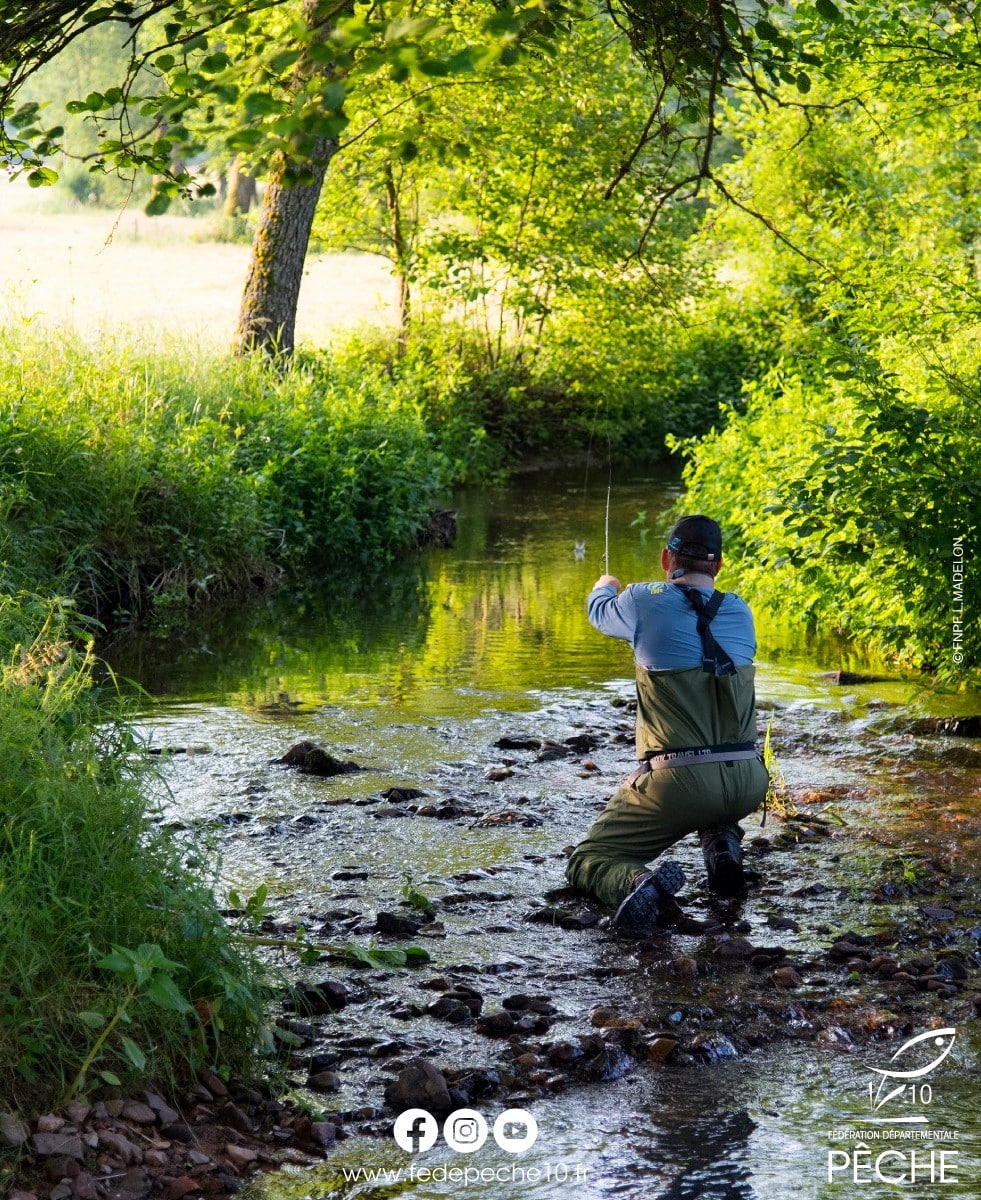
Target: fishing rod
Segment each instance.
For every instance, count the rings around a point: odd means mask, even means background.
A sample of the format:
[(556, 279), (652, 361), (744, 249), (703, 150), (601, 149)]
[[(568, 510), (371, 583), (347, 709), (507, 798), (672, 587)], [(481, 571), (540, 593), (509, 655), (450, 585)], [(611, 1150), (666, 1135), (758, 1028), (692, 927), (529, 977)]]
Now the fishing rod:
[(611, 463), (610, 472), (611, 476), (608, 482), (605, 515), (605, 546), (603, 562), (605, 575), (610, 573), (609, 556), (609, 529), (612, 483), (612, 465)]

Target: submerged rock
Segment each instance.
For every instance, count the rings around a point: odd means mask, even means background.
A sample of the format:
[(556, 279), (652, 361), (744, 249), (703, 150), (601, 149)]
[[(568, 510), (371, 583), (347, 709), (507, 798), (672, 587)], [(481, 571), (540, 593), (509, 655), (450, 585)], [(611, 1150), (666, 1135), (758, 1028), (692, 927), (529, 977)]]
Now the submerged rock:
[(537, 924), (542, 924), (569, 930), (582, 930), (598, 924), (600, 918), (598, 913), (587, 910), (574, 910), (559, 906), (548, 905), (533, 909), (524, 914), (522, 919), (527, 922)]
[(516, 1022), (510, 1013), (505, 1010), (500, 1010), (495, 1012), (486, 1014), (480, 1017), (475, 1025), (476, 1032), (488, 1037), (507, 1037), (516, 1032)]
[(842, 670), (824, 673), (819, 676), (822, 680), (836, 685), (845, 686), (894, 682), (889, 676), (859, 673)]
[(539, 750), (543, 744), (540, 738), (505, 735), (493, 743), (494, 747), (503, 750)]
[(376, 918), (376, 928), (379, 933), (398, 938), (414, 938), (426, 921), (383, 911), (379, 911)]
[(297, 769), (303, 773), (326, 777), (357, 772), (365, 769), (358, 764), (338, 759), (320, 745), (307, 741), (301, 741), (293, 746), (279, 759), (272, 760), (274, 763)]
[(285, 1000), (283, 1006), (286, 1011), (298, 1012), (307, 1015), (322, 1015), (334, 1012), (342, 1008), (350, 1001), (350, 991), (343, 983), (333, 980), (325, 980), (314, 984), (300, 982), (295, 988), (292, 995)]
[(421, 789), (408, 786), (394, 786), (383, 790), (380, 794), (382, 798), (393, 804), (404, 803), (414, 800), (428, 797), (428, 793)]
[(652, 1065), (659, 1066), (674, 1054), (678, 1045), (678, 1039), (672, 1035), (658, 1034), (644, 1041), (644, 1054), (646, 1061)]
[(636, 1062), (620, 1044), (604, 1042), (600, 1037), (585, 1037), (581, 1042), (584, 1053), (583, 1057), (576, 1065), (576, 1075), (591, 1082), (610, 1082), (620, 1078), (636, 1066)]
[(713, 951), (715, 958), (742, 961), (753, 957), (760, 951), (748, 939), (740, 937), (731, 937), (723, 936), (718, 941)]
[(963, 717), (935, 718), (923, 718), (915, 720), (911, 725), (911, 732), (915, 734), (932, 735), (972, 738), (981, 738), (981, 715)]
[(421, 547), (426, 546), (447, 549), (453, 546), (458, 532), (457, 511), (448, 509), (437, 509), (430, 513), (427, 524), (417, 536), (417, 544)]
[(341, 1087), (340, 1079), (334, 1071), (324, 1070), (311, 1075), (307, 1080), (306, 1086), (312, 1090), (324, 1093), (334, 1093), (340, 1091)]
[(16, 1148), (24, 1144), (30, 1135), (27, 1127), (20, 1119), (9, 1113), (0, 1113), (0, 1147), (9, 1148)]
[(689, 1048), (692, 1053), (709, 1062), (738, 1057), (738, 1053), (732, 1042), (724, 1036), (717, 1034), (696, 1037)]

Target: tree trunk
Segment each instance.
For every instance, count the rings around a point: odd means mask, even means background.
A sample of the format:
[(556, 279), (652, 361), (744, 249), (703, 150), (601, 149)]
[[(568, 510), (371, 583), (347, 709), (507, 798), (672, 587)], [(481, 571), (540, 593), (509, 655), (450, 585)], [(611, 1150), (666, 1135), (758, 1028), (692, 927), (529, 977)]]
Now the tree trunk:
[(392, 259), (398, 284), (399, 354), (404, 353), (408, 342), (409, 328), (411, 316), (411, 294), (408, 273), (408, 249), (403, 224), (403, 216), (400, 197), (390, 160), (385, 163), (384, 175), (387, 206), (391, 224), (390, 233), (392, 244)]
[(247, 214), (257, 201), (256, 179), (241, 169), (237, 156), (230, 164), (226, 184), (227, 189), (223, 212), (225, 218), (231, 218), (239, 214)]
[(296, 311), (310, 233), (327, 166), (338, 146), (335, 139), (319, 139), (309, 167), (313, 175), (313, 182), (290, 185), (291, 163), (284, 158), (277, 164), (264, 195), (236, 331), (235, 352), (240, 355), (258, 349), (271, 355), (288, 356), (294, 351)]
[[(291, 356), (294, 349), (297, 304), (311, 229), (328, 164), (339, 146), (336, 138), (318, 137), (309, 158), (297, 163), (282, 155), (276, 161), (263, 200), (238, 321), (234, 349), (239, 356), (257, 349), (272, 356)], [(316, 30), (314, 42), (325, 42), (333, 25), (319, 22), (318, 11), (323, 0), (302, 0), (302, 14), (309, 27)], [(326, 70), (304, 55), (296, 67), (295, 82), (298, 91), (318, 71)], [(304, 183), (293, 182), (302, 174)]]

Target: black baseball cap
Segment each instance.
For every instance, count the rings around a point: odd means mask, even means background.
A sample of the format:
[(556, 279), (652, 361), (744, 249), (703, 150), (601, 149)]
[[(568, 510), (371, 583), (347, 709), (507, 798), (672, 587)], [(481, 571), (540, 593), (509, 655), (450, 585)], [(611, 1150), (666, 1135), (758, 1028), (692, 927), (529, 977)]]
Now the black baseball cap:
[(666, 542), (667, 549), (681, 557), (704, 561), (716, 561), (722, 556), (722, 536), (720, 527), (716, 521), (704, 515), (692, 515), (683, 517), (675, 524)]

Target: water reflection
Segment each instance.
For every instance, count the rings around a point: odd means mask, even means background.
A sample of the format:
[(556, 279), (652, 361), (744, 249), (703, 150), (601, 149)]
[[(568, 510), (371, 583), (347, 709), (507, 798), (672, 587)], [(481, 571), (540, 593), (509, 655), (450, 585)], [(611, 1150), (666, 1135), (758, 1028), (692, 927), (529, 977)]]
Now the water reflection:
[[(584, 596), (603, 567), (606, 487), (589, 494), (583, 491), (581, 474), (566, 472), (519, 479), (504, 489), (472, 491), (459, 496), (459, 538), (454, 549), (404, 557), (374, 577), (331, 576), (300, 594), (278, 595), (242, 611), (225, 612), (146, 636), (119, 640), (106, 652), (118, 674), (136, 679), (155, 697), (229, 702), (270, 711), (312, 704), (383, 705), (408, 717), (441, 714), (466, 717), (493, 705), (521, 709), (534, 690), (589, 687), (632, 674), (626, 648), (596, 635), (586, 622)], [(624, 581), (658, 577), (659, 549), (670, 521), (666, 515), (679, 490), (676, 479), (669, 473), (614, 483), (610, 499), (610, 566)], [(785, 699), (812, 698), (816, 671), (866, 667), (833, 640), (814, 640), (790, 622), (779, 625), (759, 618), (761, 673)], [(739, 581), (735, 569), (722, 583), (732, 587)]]
[[(657, 1193), (659, 1200), (751, 1200), (755, 1197), (748, 1160), (748, 1140), (757, 1127), (745, 1108), (732, 1111), (710, 1107), (697, 1116), (679, 1119), (678, 1112), (652, 1112), (656, 1128), (671, 1132), (642, 1154), (660, 1177), (674, 1175), (669, 1184)], [(611, 1190), (611, 1194), (636, 1195), (636, 1180), (627, 1179)]]

